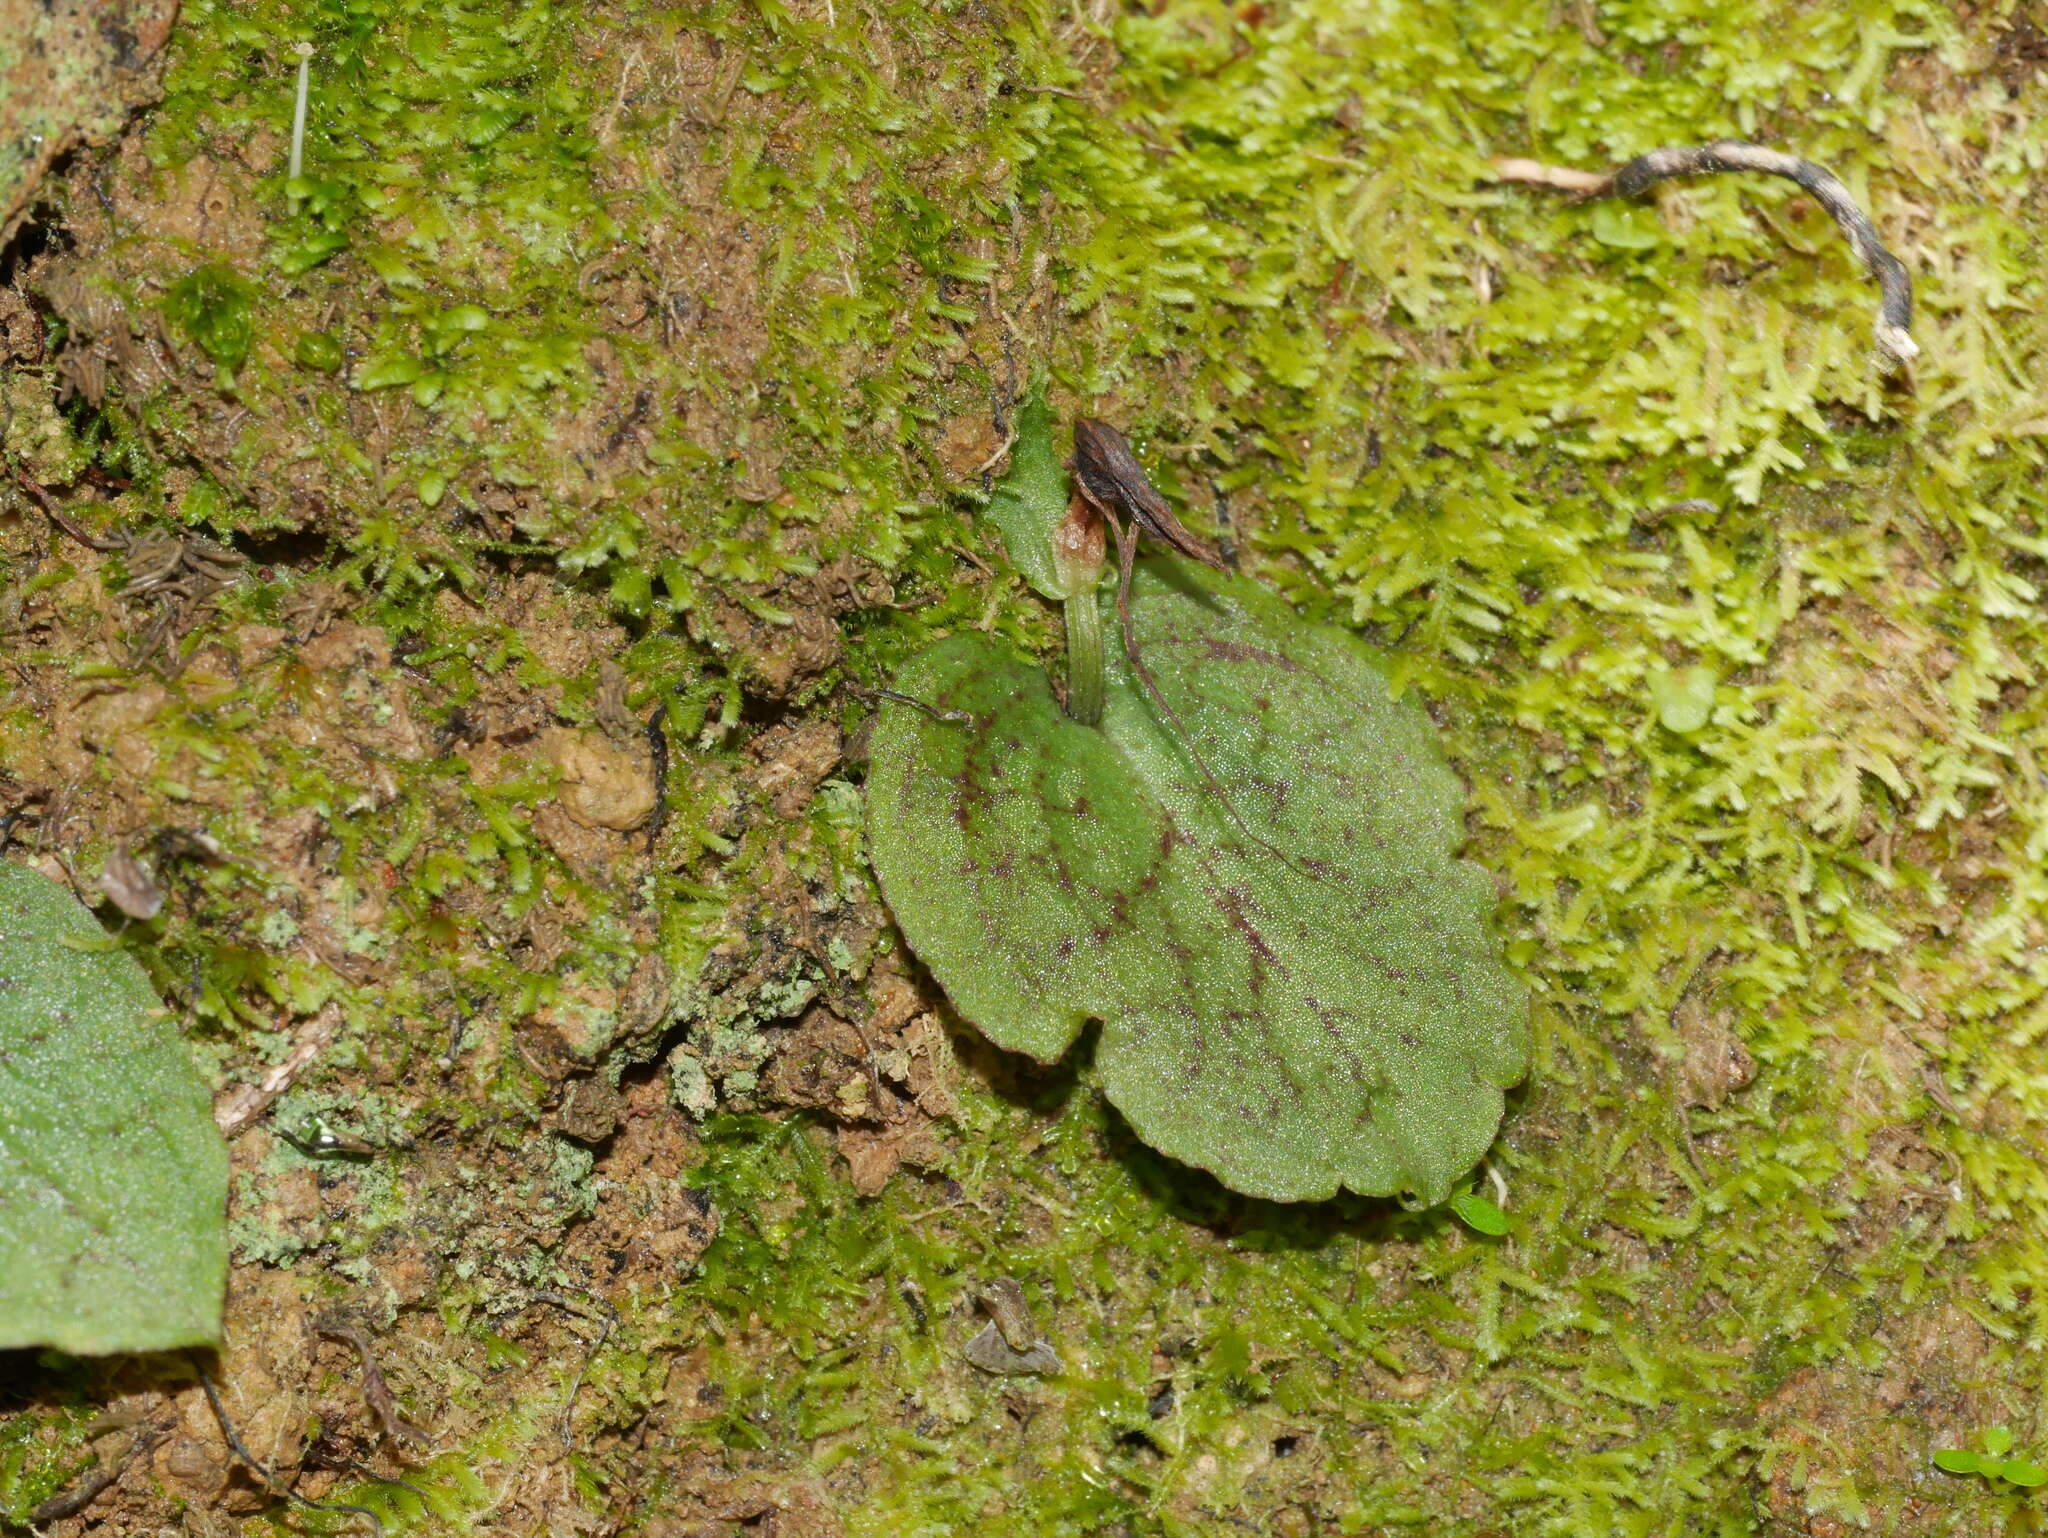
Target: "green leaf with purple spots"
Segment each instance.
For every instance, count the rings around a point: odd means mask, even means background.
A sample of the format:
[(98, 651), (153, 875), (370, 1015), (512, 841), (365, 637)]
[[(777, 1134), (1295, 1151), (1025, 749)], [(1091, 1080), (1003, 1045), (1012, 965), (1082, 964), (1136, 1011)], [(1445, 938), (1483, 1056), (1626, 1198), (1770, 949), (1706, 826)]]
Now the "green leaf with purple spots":
[(96, 920), (64, 889), (26, 866), (0, 858), (0, 1348), (47, 1345), (76, 1353), (150, 1351), (217, 1342), (226, 1272), (227, 1151), (213, 1120), (207, 1091), (135, 958), (114, 948)]
[(1348, 634), (1307, 623), (1258, 586), (1169, 558), (1141, 563), (1131, 602), (1140, 651), (1209, 771), (1206, 775), (1113, 645), (1101, 729), (1068, 720), (1033, 661), (980, 634), (945, 639), (905, 665), (893, 688), (933, 708), (883, 704), (872, 745), (868, 811), (873, 860), (898, 925), (962, 1014), (996, 1044), (1053, 1062), (1092, 1017), (1103, 1021), (1097, 1068), (1107, 1093), (1145, 1141), (1251, 1195), (1288, 1200), (1322, 1199), (1343, 1188), (1429, 1206), (1447, 1198), (1494, 1138), (1505, 1088), (1522, 1077), (1528, 1056), (1527, 1001), (1489, 929), (1490, 880), (1454, 854), (1462, 836), (1462, 794), (1419, 703), (1392, 698), (1378, 656)]

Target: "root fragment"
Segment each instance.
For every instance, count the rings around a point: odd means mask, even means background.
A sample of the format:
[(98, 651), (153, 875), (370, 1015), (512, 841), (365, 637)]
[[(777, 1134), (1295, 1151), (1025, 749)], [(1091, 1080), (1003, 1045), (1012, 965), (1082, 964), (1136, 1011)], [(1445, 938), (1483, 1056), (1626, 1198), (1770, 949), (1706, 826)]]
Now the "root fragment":
[(1501, 181), (1546, 186), (1574, 193), (1581, 199), (1637, 196), (1658, 182), (1683, 176), (1742, 171), (1776, 175), (1792, 181), (1813, 196), (1839, 224), (1856, 254), (1879, 284), (1880, 300), (1873, 336), (1887, 370), (1913, 360), (1921, 350), (1910, 334), (1912, 311), (1912, 281), (1903, 263), (1885, 247), (1874, 225), (1834, 174), (1817, 163), (1744, 141), (1722, 140), (1704, 145), (1663, 147), (1638, 156), (1607, 176), (1521, 158), (1503, 157), (1490, 162), (1494, 175)]

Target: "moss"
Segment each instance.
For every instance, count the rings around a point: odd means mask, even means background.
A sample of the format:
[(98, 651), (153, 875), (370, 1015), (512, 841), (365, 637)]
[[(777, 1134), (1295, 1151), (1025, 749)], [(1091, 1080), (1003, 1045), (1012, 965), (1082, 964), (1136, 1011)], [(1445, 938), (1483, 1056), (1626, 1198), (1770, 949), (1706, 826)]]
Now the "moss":
[[(5, 452), (113, 527), (235, 537), (245, 578), (172, 626), (154, 675), (130, 660), (153, 602), (78, 548), (43, 562), (41, 528), (4, 524), (8, 649), (38, 681), (0, 699), (0, 790), (47, 790), (52, 847), (86, 872), (126, 830), (203, 826), (226, 858), (169, 861), (174, 902), (125, 936), (221, 1071), (247, 1078), (329, 1001), (346, 1026), (307, 1092), (378, 1103), (417, 1149), (341, 1173), (320, 1233), (245, 1228), (249, 1264), (289, 1261), (315, 1287), (372, 1295), (464, 1422), (463, 1468), (552, 1459), (581, 1340), (534, 1321), (533, 1288), (606, 1285), (574, 1238), (634, 1181), (559, 1165), (545, 1125), (566, 1069), (553, 1019), (644, 1004), (605, 1070), (661, 1059), (703, 1132), (686, 1174), (724, 1223), (695, 1276), (638, 1293), (580, 1390), (573, 1502), (648, 1524), (738, 1471), (815, 1498), (851, 1531), (1649, 1533), (2026, 1530), (2030, 1497), (1929, 1473), (1931, 1452), (2003, 1423), (2039, 1446), (2043, 1178), (2041, 652), (2039, 80), (1999, 52), (2000, 25), (1928, 5), (1734, 7), (1652, 0), (1578, 9), (1168, 5), (1127, 10), (705, 3), (682, 8), (188, 5), (164, 102), (129, 155), (65, 188), (72, 243), (29, 272), (51, 345), (9, 375)], [(1057, 630), (973, 521), (975, 451), (945, 447), (1040, 372), (1058, 403), (1119, 421), (1195, 522), (1224, 505), (1247, 564), (1304, 608), (1390, 643), (1471, 784), (1472, 854), (1499, 874), (1509, 951), (1537, 994), (1539, 1064), (1492, 1157), (1513, 1228), (1499, 1241), (1367, 1203), (1284, 1210), (1239, 1201), (1134, 1147), (1079, 1074), (1028, 1074), (963, 1042), (952, 1121), (927, 1171), (858, 1198), (820, 1124), (781, 1111), (765, 1070), (805, 1007), (862, 1015), (895, 958), (858, 854), (857, 764), (836, 763), (801, 808), (782, 810), (768, 728), (857, 729), (857, 698), (937, 632), (986, 625), (1052, 654)], [(1924, 354), (1909, 383), (1884, 385), (1866, 358), (1871, 290), (1821, 213), (1789, 187), (1723, 178), (1594, 209), (1487, 179), (1495, 153), (1588, 166), (1727, 132), (1769, 138), (1837, 168), (1916, 266)], [(616, 661), (633, 728), (659, 709), (671, 756), (667, 824), (652, 841), (565, 826), (523, 735), (556, 719), (602, 730), (600, 663)], [(991, 1384), (960, 1361), (980, 1280), (1018, 1277), (1069, 1371), (1044, 1383)], [(240, 364), (151, 317), (197, 271), (248, 297)], [(21, 1492), (56, 1489), (80, 1458), (7, 1401)], [(305, 175), (285, 175), (292, 42), (316, 47)], [(93, 351), (111, 371), (104, 402), (59, 397), (58, 359)], [(431, 1522), (481, 1531), (497, 1518), (451, 1471)], [(391, 1256), (418, 1239), (433, 1289), (400, 1305)]]
[(252, 286), (222, 264), (210, 263), (198, 267), (172, 285), (165, 297), (166, 316), (218, 366), (231, 374), (247, 358), (253, 329), (252, 312), (255, 296)]
[(61, 1491), (69, 1480), (92, 1467), (87, 1430), (93, 1412), (81, 1402), (41, 1413), (16, 1413), (0, 1425), (0, 1523), (24, 1524), (37, 1506)]

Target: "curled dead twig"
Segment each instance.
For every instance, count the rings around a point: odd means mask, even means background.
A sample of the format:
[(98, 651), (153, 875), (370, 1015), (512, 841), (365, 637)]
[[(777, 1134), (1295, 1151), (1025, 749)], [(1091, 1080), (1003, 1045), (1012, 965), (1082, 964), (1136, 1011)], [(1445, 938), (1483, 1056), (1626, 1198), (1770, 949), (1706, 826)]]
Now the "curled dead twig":
[(429, 1433), (407, 1421), (399, 1412), (396, 1401), (376, 1360), (370, 1338), (360, 1326), (343, 1316), (331, 1314), (322, 1316), (313, 1322), (313, 1329), (318, 1335), (347, 1344), (356, 1352), (361, 1365), (363, 1400), (376, 1417), (385, 1436), (395, 1442), (404, 1442), (423, 1447), (430, 1446), (433, 1440)]
[(1744, 141), (1722, 140), (1704, 145), (1665, 147), (1640, 155), (1611, 173), (1600, 175), (1509, 156), (1490, 163), (1499, 180), (1552, 187), (1572, 192), (1582, 199), (1636, 196), (1657, 183), (1676, 177), (1739, 171), (1757, 172), (1789, 179), (1813, 196), (1840, 226), (1856, 254), (1880, 286), (1880, 304), (1873, 335), (1887, 369), (1913, 360), (1921, 350), (1909, 334), (1912, 315), (1912, 281), (1903, 263), (1884, 246), (1875, 226), (1832, 172), (1814, 162)]

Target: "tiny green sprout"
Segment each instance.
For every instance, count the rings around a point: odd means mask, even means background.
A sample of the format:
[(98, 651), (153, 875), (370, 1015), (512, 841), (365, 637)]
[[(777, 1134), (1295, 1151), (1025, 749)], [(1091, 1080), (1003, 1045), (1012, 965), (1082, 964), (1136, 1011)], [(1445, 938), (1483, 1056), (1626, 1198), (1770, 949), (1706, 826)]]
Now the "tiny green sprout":
[(1697, 665), (1677, 670), (1659, 669), (1648, 678), (1648, 692), (1659, 724), (1677, 735), (1688, 735), (1702, 730), (1711, 720), (1719, 677), (1712, 668)]
[(207, 262), (173, 284), (164, 300), (165, 315), (223, 370), (231, 374), (246, 360), (253, 333), (254, 288), (225, 264)]
[(1452, 1213), (1477, 1233), (1498, 1238), (1508, 1233), (1511, 1225), (1507, 1214), (1491, 1200), (1478, 1194), (1475, 1189), (1454, 1194), (1447, 1204)]
[(1026, 581), (1043, 596), (1062, 603), (1068, 642), (1066, 713), (1088, 727), (1100, 724), (1104, 707), (1101, 617), (1095, 589), (1104, 564), (1104, 528), (1071, 493), (1054, 446), (1051, 413), (1041, 387), (1029, 394), (1017, 408), (1010, 471), (992, 491), (987, 510)]
[(332, 373), (341, 366), (344, 356), (340, 341), (329, 331), (315, 331), (302, 334), (295, 346), (295, 360), (301, 367), (317, 372)]
[(2048, 1483), (2048, 1466), (2023, 1458), (2007, 1457), (2015, 1441), (2009, 1428), (2001, 1426), (1989, 1429), (1982, 1436), (1980, 1449), (1950, 1448), (1937, 1450), (1932, 1456), (1936, 1467), (1948, 1473), (1960, 1475), (1974, 1474), (2020, 1488), (2034, 1488)]
[(313, 49), (309, 42), (302, 41), (296, 45), (298, 60), (294, 109), (288, 166), (289, 177), (295, 181), (301, 176), (303, 167), (303, 148), (309, 89), (309, 67)]

